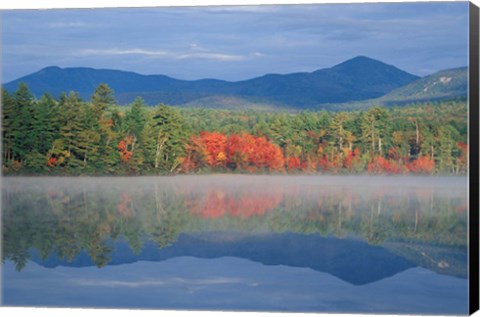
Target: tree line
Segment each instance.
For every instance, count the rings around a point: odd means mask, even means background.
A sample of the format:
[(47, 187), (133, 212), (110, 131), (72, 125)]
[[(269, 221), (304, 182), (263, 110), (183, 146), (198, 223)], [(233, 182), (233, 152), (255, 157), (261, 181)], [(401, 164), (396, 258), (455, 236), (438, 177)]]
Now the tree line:
[(363, 111), (343, 112), (313, 111), (293, 112), (271, 112), (255, 110), (239, 110), (188, 109), (161, 105), (149, 108), (140, 97), (126, 107), (117, 106), (112, 88), (105, 84), (99, 84), (89, 101), (82, 100), (76, 92), (64, 93), (57, 99), (48, 94), (35, 99), (23, 82), (14, 93), (2, 89), (2, 172), (7, 175), (23, 174), (44, 175), (157, 175), (183, 173), (233, 172), (248, 173), (320, 173), (338, 174), (347, 173), (394, 174), (418, 173), (427, 174), (465, 174), (467, 170), (468, 145), (467, 106), (465, 101), (432, 102), (403, 107), (373, 107)]

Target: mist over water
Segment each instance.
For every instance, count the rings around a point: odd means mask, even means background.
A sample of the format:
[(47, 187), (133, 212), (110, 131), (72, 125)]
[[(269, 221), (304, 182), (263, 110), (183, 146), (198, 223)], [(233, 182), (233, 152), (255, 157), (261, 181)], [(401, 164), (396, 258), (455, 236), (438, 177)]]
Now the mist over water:
[[(2, 184), (2, 206), (3, 258), (8, 264), (5, 271), (6, 303), (25, 305), (89, 305), (95, 307), (106, 307), (93, 297), (85, 302), (47, 298), (39, 301), (28, 300), (29, 289), (20, 287), (28, 274), (31, 285), (36, 283), (34, 276), (48, 276), (62, 287), (67, 287), (55, 274), (60, 271), (80, 279), (88, 268), (97, 266), (108, 277), (118, 266), (133, 279), (128, 281), (115, 275), (116, 285), (128, 286), (146, 278), (139, 271), (146, 269), (144, 262), (155, 263), (168, 271), (180, 259), (186, 259), (185, 267), (171, 273), (181, 279), (190, 274), (188, 265), (202, 266), (201, 279), (242, 280), (248, 274), (251, 286), (267, 282), (259, 274), (268, 266), (276, 280), (289, 279), (306, 269), (316, 271), (319, 286), (325, 282), (325, 274), (338, 278), (338, 297), (358, 302), (360, 294), (353, 291), (347, 295), (341, 291), (343, 283), (369, 288), (373, 292), (378, 292), (380, 287), (397, 287), (386, 282), (396, 278), (401, 285), (403, 279), (412, 281), (402, 295), (409, 308), (401, 307), (393, 300), (381, 299), (385, 306), (361, 302), (339, 309), (314, 296), (303, 305), (287, 305), (258, 295), (258, 301), (239, 295), (235, 301), (228, 295), (217, 300), (217, 305), (207, 306), (199, 299), (208, 296), (209, 291), (199, 292), (197, 297), (184, 300), (185, 293), (169, 284), (176, 304), (172, 306), (167, 301), (149, 302), (141, 299), (125, 307), (209, 308), (275, 310), (342, 312), (354, 311), (430, 313), (441, 312), (461, 313), (465, 309), (467, 274), (468, 181), (466, 177), (292, 176), (210, 175), (209, 176), (62, 178), (4, 178)], [(318, 292), (306, 286), (295, 289), (268, 281), (272, 288), (284, 290), (282, 294)], [(118, 294), (108, 307), (123, 307), (122, 295)], [(432, 296), (417, 304), (415, 296), (426, 292), (427, 287)], [(85, 282), (72, 289), (82, 294), (90, 284)], [(165, 283), (142, 283), (146, 287), (166, 288)], [(208, 289), (216, 293), (227, 286), (211, 284)], [(456, 285), (441, 293), (434, 291), (448, 285)], [(240, 287), (229, 285), (229, 291), (240, 292)], [(110, 285), (107, 280), (98, 285)], [(161, 278), (171, 280), (172, 275)], [(277, 271), (279, 265), (285, 269)]]

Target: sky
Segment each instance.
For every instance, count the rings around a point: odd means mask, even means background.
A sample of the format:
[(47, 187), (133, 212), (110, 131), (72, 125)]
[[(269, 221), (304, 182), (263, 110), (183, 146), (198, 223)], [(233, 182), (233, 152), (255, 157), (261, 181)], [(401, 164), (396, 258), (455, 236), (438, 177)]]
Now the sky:
[(310, 72), (318, 69), (327, 68), (359, 55), (367, 56), (395, 66), (416, 75), (423, 76), (448, 68), (466, 66), (468, 62), (468, 2), (432, 2), (428, 3), (391, 3), (238, 6), (91, 9), (21, 10), (5, 10), (1, 12), (2, 30), (2, 82), (7, 82), (49, 66), (72, 67), (88, 67), (132, 71), (143, 74), (162, 74), (181, 79), (217, 78), (232, 81), (244, 80), (270, 73)]

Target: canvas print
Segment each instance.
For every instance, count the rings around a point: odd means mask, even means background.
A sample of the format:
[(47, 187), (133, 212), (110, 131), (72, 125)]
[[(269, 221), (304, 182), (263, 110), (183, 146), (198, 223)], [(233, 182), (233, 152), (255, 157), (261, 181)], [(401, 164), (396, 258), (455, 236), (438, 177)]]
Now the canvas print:
[(468, 241), (469, 223), (469, 128), (468, 124), (469, 2), (433, 2), (425, 3), (378, 3), (38, 10), (3, 10), (2, 49), (2, 306), (295, 312), (454, 315), (467, 314), (469, 305)]

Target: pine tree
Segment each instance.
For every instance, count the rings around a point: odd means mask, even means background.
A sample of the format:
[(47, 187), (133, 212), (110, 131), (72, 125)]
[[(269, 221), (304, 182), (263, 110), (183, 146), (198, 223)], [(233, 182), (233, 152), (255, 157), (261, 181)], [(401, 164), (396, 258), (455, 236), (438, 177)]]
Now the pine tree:
[(79, 134), (83, 129), (81, 117), (82, 109), (81, 109), (84, 105), (77, 93), (71, 92), (68, 96), (64, 94), (61, 97), (59, 103), (59, 108), (61, 109), (59, 117), (61, 125), (59, 139), (54, 141), (50, 154), (56, 157), (59, 155), (63, 157), (66, 166), (73, 170), (81, 165), (84, 158), (84, 150), (79, 146), (78, 139)]
[(47, 153), (52, 146), (53, 142), (59, 135), (56, 125), (57, 112), (55, 100), (49, 95), (45, 93), (40, 100), (35, 102), (32, 109), (32, 119), (31, 134), (33, 138), (33, 145), (29, 152), (25, 157), (25, 165), (33, 172), (40, 172), (46, 169), (48, 164), (48, 158)]
[(185, 154), (185, 145), (190, 134), (190, 129), (184, 120), (176, 109), (160, 104), (153, 113), (152, 117), (150, 141), (155, 145), (154, 151), (150, 150), (148, 154), (149, 160), (154, 162), (154, 168), (169, 172), (173, 172), (181, 164), (181, 159)]
[(13, 101), (15, 109), (12, 127), (13, 125), (13, 137), (12, 150), (14, 159), (22, 163), (26, 155), (31, 151), (35, 144), (35, 136), (32, 128), (33, 124), (33, 105), (34, 101), (33, 96), (30, 92), (27, 85), (24, 83), (20, 83), (19, 87), (13, 95)]
[(20, 122), (17, 120), (18, 116), (13, 98), (6, 90), (2, 88), (2, 146), (3, 162), (8, 165), (14, 158), (13, 150), (15, 139), (14, 133), (18, 128)]
[(101, 83), (95, 90), (91, 98), (91, 102), (93, 106), (93, 111), (98, 120), (100, 119), (107, 108), (112, 105), (116, 103), (113, 90), (105, 83)]

